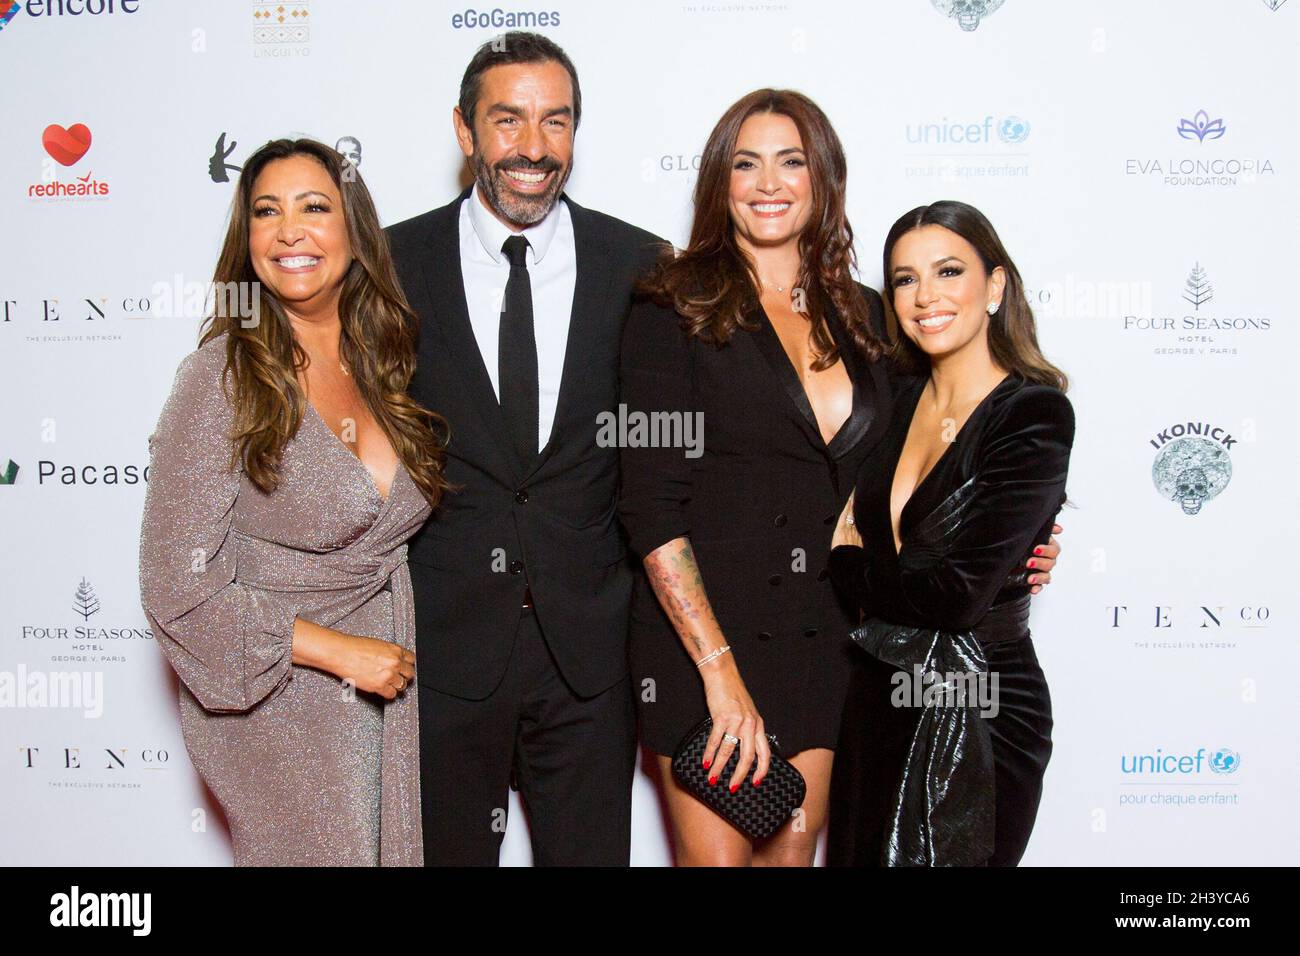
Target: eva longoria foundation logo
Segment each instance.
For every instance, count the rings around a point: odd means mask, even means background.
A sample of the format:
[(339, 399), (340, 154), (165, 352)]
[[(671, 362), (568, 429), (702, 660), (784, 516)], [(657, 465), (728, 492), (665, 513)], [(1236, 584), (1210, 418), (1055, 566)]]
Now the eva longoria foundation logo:
[(1199, 110), (1192, 119), (1182, 118), (1177, 129), (1178, 134), (1185, 139), (1195, 139), (1202, 143), (1208, 138), (1212, 140), (1221, 138), (1227, 132), (1222, 118), (1211, 120), (1205, 110)]
[(1228, 187), (1252, 183), (1263, 177), (1276, 175), (1271, 157), (1255, 155), (1225, 155), (1213, 146), (1225, 139), (1228, 127), (1223, 118), (1212, 118), (1206, 109), (1198, 109), (1192, 117), (1181, 117), (1174, 129), (1181, 139), (1195, 144), (1192, 154), (1172, 155), (1167, 158), (1147, 157), (1125, 158), (1125, 175), (1159, 179), (1163, 186)]

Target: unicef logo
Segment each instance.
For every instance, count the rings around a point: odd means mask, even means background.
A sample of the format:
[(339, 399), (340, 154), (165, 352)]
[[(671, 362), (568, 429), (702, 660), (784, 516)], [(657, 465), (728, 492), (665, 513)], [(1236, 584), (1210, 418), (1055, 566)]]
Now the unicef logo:
[(1008, 116), (1003, 119), (998, 128), (998, 135), (1002, 142), (1013, 145), (1025, 142), (1029, 134), (1030, 126), (1026, 120), (1015, 116)]
[(1221, 748), (1213, 751), (1209, 760), (1210, 769), (1216, 773), (1223, 774), (1228, 774), (1236, 772), (1240, 765), (1240, 756), (1238, 752), (1227, 748)]

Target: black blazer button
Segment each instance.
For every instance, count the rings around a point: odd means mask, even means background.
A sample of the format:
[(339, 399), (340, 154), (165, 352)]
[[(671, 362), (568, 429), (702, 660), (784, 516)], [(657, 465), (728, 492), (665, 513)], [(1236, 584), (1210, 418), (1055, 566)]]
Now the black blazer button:
[(773, 521), (776, 528), (784, 527), (787, 523), (787, 516), (784, 514), (778, 514)]
[(819, 633), (819, 629), (815, 627), (809, 627), (804, 630), (803, 633), (805, 637), (810, 638), (815, 637)]
[(781, 574), (772, 574), (768, 580), (770, 585), (775, 586), (779, 585), (783, 579)]
[(770, 640), (772, 636), (770, 632), (762, 631), (757, 634), (758, 639), (766, 641), (766, 640)]
[(524, 568), (523, 562), (519, 560), (513, 560), (509, 566), (509, 573), (516, 575), (520, 574)]
[(515, 495), (515, 499), (518, 503), (523, 504), (529, 500), (529, 494), (527, 489), (519, 489)]

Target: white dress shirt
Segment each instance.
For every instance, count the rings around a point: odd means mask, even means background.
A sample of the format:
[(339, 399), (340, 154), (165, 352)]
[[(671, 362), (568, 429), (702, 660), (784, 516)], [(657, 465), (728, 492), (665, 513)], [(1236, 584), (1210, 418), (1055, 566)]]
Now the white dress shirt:
[(498, 220), (485, 205), (476, 184), (468, 198), (462, 203), (459, 216), (460, 255), (466, 301), (472, 329), (495, 393), (500, 401), (499, 364), (499, 324), (511, 264), (501, 248), (511, 235), (523, 235), (530, 244), (526, 254), (532, 298), (538, 365), (539, 400), (538, 407), (538, 451), (547, 445), (556, 415), (576, 280), (576, 251), (571, 215), (562, 198), (543, 220), (517, 233)]

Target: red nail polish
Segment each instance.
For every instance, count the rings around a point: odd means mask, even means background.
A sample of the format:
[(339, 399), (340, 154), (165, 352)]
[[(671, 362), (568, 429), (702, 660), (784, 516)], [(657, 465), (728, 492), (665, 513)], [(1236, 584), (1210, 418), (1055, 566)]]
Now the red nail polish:
[(738, 785), (733, 784), (729, 789), (732, 794), (736, 793), (737, 789), (738, 789)]
[(758, 779), (760, 780), (753, 781), (752, 786), (756, 787), (760, 786), (763, 781), (762, 779)]
[(1042, 551), (1041, 545), (1034, 548), (1033, 553), (1036, 555), (1041, 555)]
[(703, 760), (702, 765), (704, 769), (708, 770), (712, 762), (707, 758)]
[(710, 786), (715, 786), (718, 779), (716, 775), (711, 775), (709, 778), (709, 782)]
[(1036, 563), (1034, 560), (1030, 559), (1027, 564), (1028, 568), (1032, 568), (1036, 567)]

